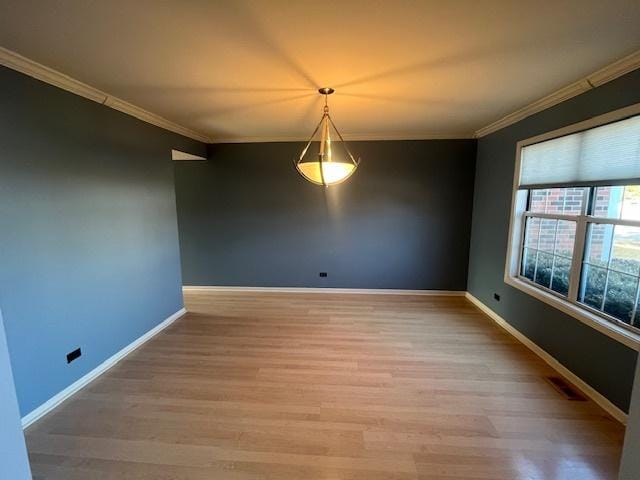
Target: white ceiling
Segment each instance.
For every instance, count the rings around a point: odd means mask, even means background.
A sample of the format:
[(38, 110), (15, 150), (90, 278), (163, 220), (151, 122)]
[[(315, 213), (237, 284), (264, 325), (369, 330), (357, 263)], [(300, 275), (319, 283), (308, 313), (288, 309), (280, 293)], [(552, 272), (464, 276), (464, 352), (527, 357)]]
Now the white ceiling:
[(245, 141), (306, 138), (320, 117), (322, 100), (315, 90), (321, 86), (332, 86), (338, 91), (329, 100), (335, 122), (345, 134), (360, 138), (427, 138), (435, 136), (471, 136), (474, 131), (640, 48), (640, 0), (412, 0), (310, 0), (217, 0), (93, 0), (0, 0), (0, 45), (218, 141)]

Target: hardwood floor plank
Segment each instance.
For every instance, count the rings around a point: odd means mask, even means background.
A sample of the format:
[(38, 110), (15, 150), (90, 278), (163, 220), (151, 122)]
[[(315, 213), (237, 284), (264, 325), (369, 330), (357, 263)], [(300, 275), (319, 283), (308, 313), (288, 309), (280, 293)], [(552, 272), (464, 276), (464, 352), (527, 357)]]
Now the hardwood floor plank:
[(26, 437), (35, 479), (238, 480), (446, 480), (615, 480), (624, 429), (592, 402), (567, 402), (543, 378), (555, 372), (461, 297), (213, 292), (189, 292), (185, 299), (189, 313), (27, 430)]

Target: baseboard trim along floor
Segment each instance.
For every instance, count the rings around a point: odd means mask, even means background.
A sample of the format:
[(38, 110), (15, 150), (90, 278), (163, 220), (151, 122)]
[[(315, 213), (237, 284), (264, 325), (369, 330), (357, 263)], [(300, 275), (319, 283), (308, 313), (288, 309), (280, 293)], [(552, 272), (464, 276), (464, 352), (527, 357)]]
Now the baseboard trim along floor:
[(416, 295), (439, 296), (465, 296), (466, 291), (446, 290), (414, 290), (392, 289), (367, 289), (345, 288), (317, 288), (295, 287), (254, 287), (232, 286), (184, 286), (182, 290), (191, 292), (204, 291), (231, 292), (252, 292), (257, 293), (261, 292), (268, 293), (315, 293), (356, 294), (372, 294), (395, 295)]
[(54, 409), (68, 398), (95, 379), (112, 367), (129, 354), (176, 321), (186, 313), (186, 309), (184, 307), (170, 316), (162, 322), (103, 362), (95, 368), (35, 409), (26, 415), (21, 420), (23, 429), (27, 427)]
[[(461, 291), (429, 290), (370, 289), (328, 288), (251, 287), (203, 286), (185, 286), (182, 290), (192, 292), (237, 292), (292, 293), (357, 294), (410, 295), (445, 296), (464, 296), (498, 325), (524, 345), (575, 386), (619, 422), (626, 424), (627, 414), (616, 406), (532, 341), (469, 292)], [(88, 373), (22, 418), (22, 427), (26, 428), (55, 408), (72, 395), (95, 379), (140, 346), (166, 328), (186, 313), (186, 309), (182, 308), (145, 334), (118, 352)]]
[(627, 414), (620, 409), (580, 378), (573, 373), (547, 352), (532, 341), (486, 305), (470, 293), (466, 292), (466, 298), (470, 301), (494, 321), (498, 325), (514, 337), (544, 361), (552, 368), (576, 387), (613, 417), (621, 423), (626, 424), (627, 418)]

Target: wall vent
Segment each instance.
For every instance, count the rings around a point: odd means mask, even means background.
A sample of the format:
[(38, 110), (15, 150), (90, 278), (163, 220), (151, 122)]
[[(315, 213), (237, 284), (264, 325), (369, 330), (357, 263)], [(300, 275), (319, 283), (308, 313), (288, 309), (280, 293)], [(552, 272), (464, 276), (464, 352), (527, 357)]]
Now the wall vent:
[(573, 401), (586, 401), (586, 398), (574, 387), (567, 382), (563, 378), (554, 376), (549, 376), (544, 379), (559, 393), (568, 400)]

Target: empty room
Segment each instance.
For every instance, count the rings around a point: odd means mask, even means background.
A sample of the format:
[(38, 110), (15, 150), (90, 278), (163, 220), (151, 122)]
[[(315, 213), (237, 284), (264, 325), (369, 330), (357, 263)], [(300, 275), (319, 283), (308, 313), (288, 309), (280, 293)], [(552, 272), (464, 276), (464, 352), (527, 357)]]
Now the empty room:
[(640, 480), (640, 86), (640, 0), (127, 0), (0, 0), (0, 480)]

